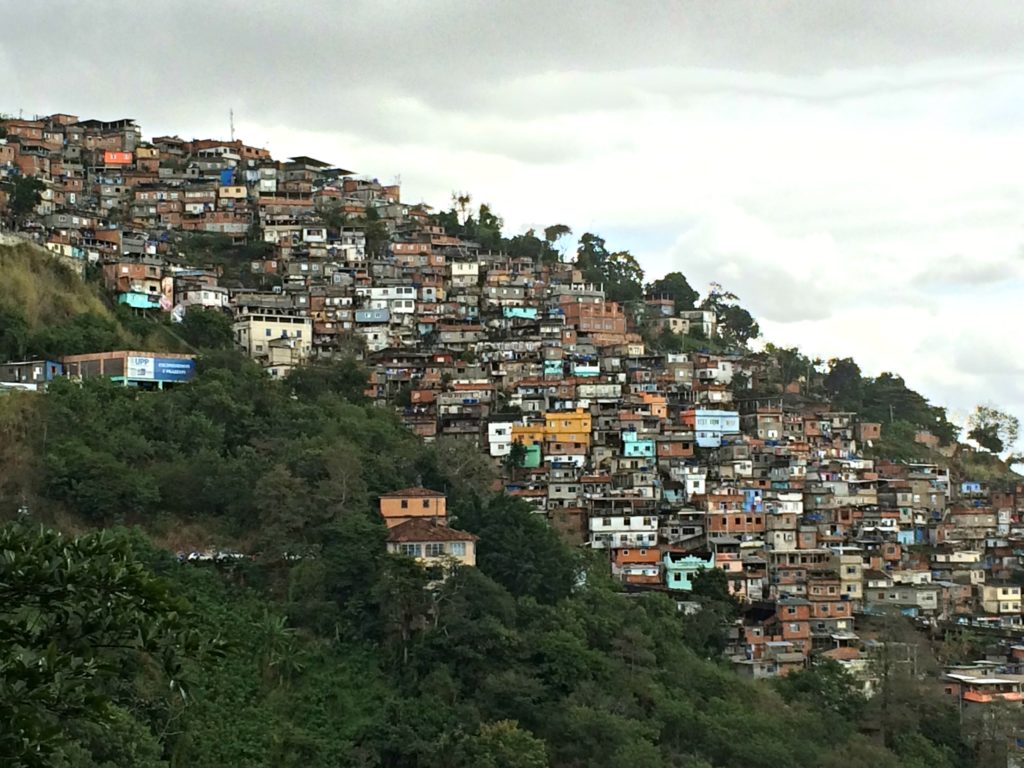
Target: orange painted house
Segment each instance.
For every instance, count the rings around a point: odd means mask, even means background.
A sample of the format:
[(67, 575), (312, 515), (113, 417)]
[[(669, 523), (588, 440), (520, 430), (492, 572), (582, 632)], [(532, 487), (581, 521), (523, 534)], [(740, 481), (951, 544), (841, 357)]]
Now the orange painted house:
[(424, 519), (443, 525), (447, 523), (446, 496), (442, 493), (421, 487), (401, 490), (380, 495), (380, 512), (388, 528), (393, 528), (411, 519)]

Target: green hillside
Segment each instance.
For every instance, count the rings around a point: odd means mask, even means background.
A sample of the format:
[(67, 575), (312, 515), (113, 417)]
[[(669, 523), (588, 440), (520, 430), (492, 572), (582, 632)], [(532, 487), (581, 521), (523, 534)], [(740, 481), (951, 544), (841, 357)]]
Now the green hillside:
[[(954, 705), (908, 676), (888, 675), (885, 695), (864, 701), (845, 674), (827, 665), (774, 684), (746, 681), (714, 661), (723, 646), (723, 620), (737, 612), (720, 571), (698, 579), (694, 594), (704, 610), (685, 617), (665, 595), (628, 596), (608, 579), (606, 564), (569, 549), (522, 501), (488, 493), (488, 463), (471, 447), (443, 440), (428, 446), (404, 429), (392, 413), (363, 402), (364, 372), (353, 362), (302, 371), (287, 381), (269, 380), (250, 362), (226, 353), (206, 360), (194, 385), (156, 394), (115, 387), (104, 381), (59, 382), (35, 404), (20, 457), (33, 465), (35, 517), (70, 515), (94, 525), (141, 524), (167, 542), (197, 521), (256, 557), (214, 565), (184, 565), (139, 533), (97, 533), (73, 542), (29, 524), (0, 527), (0, 545), (12, 575), (0, 585), (0, 603), (25, 607), (0, 616), (0, 723), (0, 749), (5, 765), (128, 768), (259, 766), (431, 768), (804, 768), (808, 766), (967, 767), (974, 757), (961, 740)], [(426, 589), (428, 575), (411, 560), (384, 554), (385, 527), (374, 509), (378, 494), (417, 483), (447, 491), (454, 525), (479, 535), (478, 568), (461, 569), (439, 588)], [(24, 684), (37, 693), (31, 700), (17, 694)]]
[(150, 349), (156, 351), (184, 351), (186, 347), (165, 321), (141, 317), (122, 307), (112, 307), (98, 282), (84, 280), (52, 254), (37, 245), (26, 243), (15, 245), (0, 245), (0, 361), (33, 357), (105, 351), (121, 348)]

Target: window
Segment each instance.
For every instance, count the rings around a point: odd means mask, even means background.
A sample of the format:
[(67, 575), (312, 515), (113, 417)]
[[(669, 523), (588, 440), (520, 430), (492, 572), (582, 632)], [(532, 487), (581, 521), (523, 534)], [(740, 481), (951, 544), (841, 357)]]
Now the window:
[(406, 500), (401, 500), (400, 504), (402, 509), (407, 509), (408, 507), (408, 501)]
[(400, 546), (400, 552), (404, 555), (414, 557), (419, 557), (421, 553), (421, 544), (402, 543)]
[(441, 542), (433, 542), (426, 544), (426, 557), (437, 557), (442, 556), (445, 552), (445, 545)]
[(265, 336), (267, 337), (271, 337), (272, 333), (272, 331), (270, 328), (266, 328), (268, 329), (265, 329)]
[(449, 551), (451, 555), (456, 556), (465, 556), (466, 552), (466, 546), (465, 542), (453, 542), (449, 544)]
[(425, 509), (429, 508), (430, 504), (430, 503), (429, 499), (423, 499), (422, 502), (422, 507)]

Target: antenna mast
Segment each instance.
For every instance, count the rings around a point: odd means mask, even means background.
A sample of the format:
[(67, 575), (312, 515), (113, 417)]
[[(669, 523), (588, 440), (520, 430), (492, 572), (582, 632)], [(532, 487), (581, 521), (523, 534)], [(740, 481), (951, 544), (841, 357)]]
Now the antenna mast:
[(230, 138), (231, 142), (234, 142), (235, 138), (234, 124), (233, 117), (233, 108), (229, 108)]

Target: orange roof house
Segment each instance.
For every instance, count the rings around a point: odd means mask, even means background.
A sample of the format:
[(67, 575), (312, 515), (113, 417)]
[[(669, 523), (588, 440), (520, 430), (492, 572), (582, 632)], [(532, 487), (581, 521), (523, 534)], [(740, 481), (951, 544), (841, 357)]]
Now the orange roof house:
[(478, 537), (467, 532), (457, 530), (425, 518), (414, 518), (391, 528), (387, 538), (387, 552), (413, 557), (424, 566), (440, 565), (449, 558), (464, 566), (476, 566), (476, 544)]
[(410, 520), (417, 519), (427, 520), (439, 525), (447, 525), (446, 497), (443, 493), (420, 487), (416, 487), (380, 494), (380, 512), (388, 528), (394, 528)]

